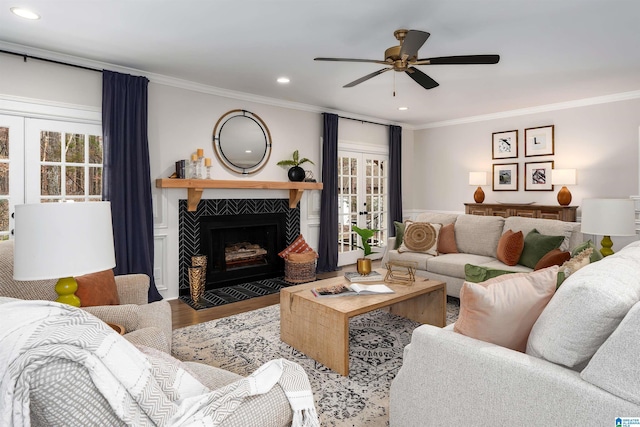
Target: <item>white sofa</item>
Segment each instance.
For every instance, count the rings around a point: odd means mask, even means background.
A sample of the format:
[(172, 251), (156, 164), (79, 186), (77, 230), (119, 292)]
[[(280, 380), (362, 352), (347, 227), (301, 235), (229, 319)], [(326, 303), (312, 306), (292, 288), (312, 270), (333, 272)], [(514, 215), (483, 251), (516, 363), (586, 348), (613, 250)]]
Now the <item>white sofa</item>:
[(617, 417), (640, 417), (640, 364), (637, 359), (640, 349), (640, 242), (633, 242), (614, 255), (580, 269), (565, 280), (538, 318), (529, 336), (525, 354), (455, 333), (450, 326), (442, 329), (425, 324), (414, 330), (411, 343), (405, 348), (403, 365), (390, 387), (390, 426), (404, 427), (441, 425), (444, 419), (447, 425), (481, 426), (510, 425), (545, 426), (613, 426)]
[(395, 247), (395, 237), (390, 238), (382, 262), (383, 267), (389, 261), (414, 261), (417, 266), (416, 276), (445, 281), (448, 295), (458, 297), (465, 278), (464, 267), (467, 263), (486, 267), (526, 273), (532, 269), (521, 265), (508, 266), (496, 259), (496, 252), (499, 240), (503, 233), (509, 229), (515, 232), (522, 231), (525, 237), (533, 228), (546, 235), (564, 235), (565, 238), (559, 249), (568, 251), (584, 241), (579, 223), (547, 219), (516, 217), (501, 218), (502, 217), (426, 212), (416, 216), (415, 222), (424, 222), (446, 224), (454, 223), (455, 237), (457, 248), (460, 253), (434, 256), (422, 253), (408, 252), (399, 253)]

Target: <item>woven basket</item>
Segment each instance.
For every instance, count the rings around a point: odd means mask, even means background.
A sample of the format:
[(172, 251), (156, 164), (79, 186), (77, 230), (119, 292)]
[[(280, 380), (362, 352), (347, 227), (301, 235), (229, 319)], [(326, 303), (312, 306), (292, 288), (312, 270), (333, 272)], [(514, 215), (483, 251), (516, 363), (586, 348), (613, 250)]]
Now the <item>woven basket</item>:
[(285, 258), (285, 280), (292, 283), (304, 283), (314, 281), (316, 280), (316, 260), (306, 261), (302, 262), (294, 261)]

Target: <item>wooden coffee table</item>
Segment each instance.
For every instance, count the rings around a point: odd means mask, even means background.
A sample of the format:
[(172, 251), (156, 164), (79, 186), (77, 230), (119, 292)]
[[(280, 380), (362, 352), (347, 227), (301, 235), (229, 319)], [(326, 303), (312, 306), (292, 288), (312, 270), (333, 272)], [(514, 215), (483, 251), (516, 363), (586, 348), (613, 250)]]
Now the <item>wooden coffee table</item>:
[[(335, 285), (348, 282), (343, 276), (280, 289), (281, 340), (344, 376), (349, 376), (349, 318), (381, 308), (387, 308), (389, 312), (420, 322), (442, 327), (446, 326), (446, 284), (440, 281), (420, 279), (410, 285), (386, 284), (396, 292), (391, 294), (346, 296), (319, 298), (312, 295), (311, 288)], [(385, 270), (378, 270), (384, 277)]]

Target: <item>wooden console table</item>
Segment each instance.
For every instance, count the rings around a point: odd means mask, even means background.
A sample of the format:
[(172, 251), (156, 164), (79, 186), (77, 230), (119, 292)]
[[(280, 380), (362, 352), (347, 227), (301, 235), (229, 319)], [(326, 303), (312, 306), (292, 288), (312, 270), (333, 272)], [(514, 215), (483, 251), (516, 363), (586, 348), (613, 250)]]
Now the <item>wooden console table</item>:
[(156, 179), (156, 188), (188, 188), (187, 199), (188, 211), (192, 212), (196, 210), (204, 189), (289, 189), (289, 204), (290, 208), (295, 208), (302, 197), (304, 190), (320, 190), (324, 187), (322, 183), (310, 182), (285, 182), (263, 181), (233, 180), (190, 179), (176, 179), (168, 178), (164, 179)]
[(544, 205), (530, 204), (505, 204), (465, 203), (465, 213), (469, 214), (487, 216), (500, 216), (504, 217), (517, 216), (533, 218), (554, 219), (563, 221), (576, 222), (576, 214), (577, 206)]

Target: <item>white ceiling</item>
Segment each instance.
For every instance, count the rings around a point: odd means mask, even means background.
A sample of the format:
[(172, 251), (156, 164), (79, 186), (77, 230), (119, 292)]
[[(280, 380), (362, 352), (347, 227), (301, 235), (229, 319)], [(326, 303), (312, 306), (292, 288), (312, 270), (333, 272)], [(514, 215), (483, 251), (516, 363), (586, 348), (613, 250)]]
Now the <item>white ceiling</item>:
[[(640, 90), (640, 0), (157, 0), (2, 0), (0, 12), (0, 42), (37, 49), (78, 57), (229, 90), (307, 106), (420, 127), (430, 123)], [(418, 57), (499, 53), (502, 59), (498, 65), (435, 65), (418, 67), (441, 84), (435, 89), (425, 90), (403, 73), (388, 72), (347, 90), (341, 86), (382, 67), (376, 64), (314, 61), (314, 56), (383, 59), (385, 49), (397, 44), (392, 32), (400, 27), (431, 32), (431, 36), (420, 50)], [(10, 6), (28, 6), (43, 17), (37, 21), (27, 21), (10, 14)], [(275, 82), (276, 78), (285, 75), (292, 80), (286, 87)], [(398, 111), (398, 106), (409, 106), (409, 111)]]

